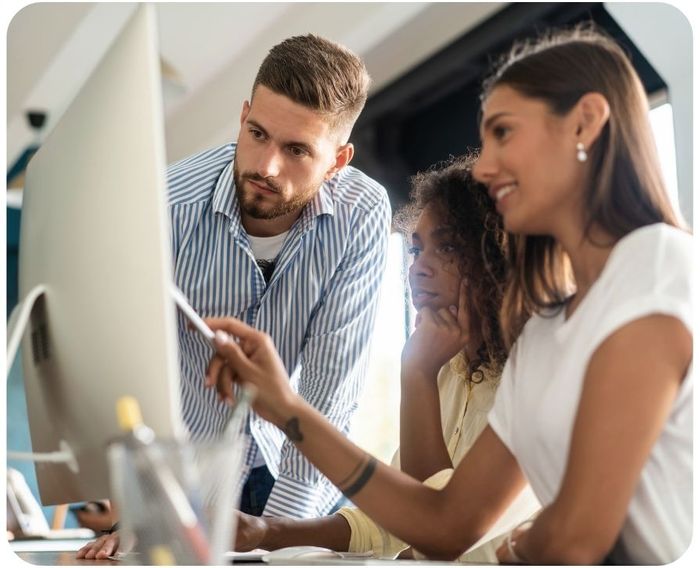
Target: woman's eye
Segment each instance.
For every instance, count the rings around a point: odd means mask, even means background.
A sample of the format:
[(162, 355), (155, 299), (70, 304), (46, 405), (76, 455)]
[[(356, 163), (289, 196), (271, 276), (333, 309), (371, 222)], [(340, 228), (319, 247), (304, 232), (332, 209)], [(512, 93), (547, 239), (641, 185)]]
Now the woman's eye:
[(417, 258), (421, 251), (418, 247), (414, 246), (413, 246), (408, 249), (408, 254), (413, 257), (415, 258), (413, 259)]
[(494, 126), (492, 131), (495, 139), (500, 140), (504, 139), (510, 131), (509, 127), (501, 125)]
[(454, 253), (455, 249), (454, 245), (449, 244), (445, 244), (438, 247), (438, 252), (442, 254), (449, 254)]

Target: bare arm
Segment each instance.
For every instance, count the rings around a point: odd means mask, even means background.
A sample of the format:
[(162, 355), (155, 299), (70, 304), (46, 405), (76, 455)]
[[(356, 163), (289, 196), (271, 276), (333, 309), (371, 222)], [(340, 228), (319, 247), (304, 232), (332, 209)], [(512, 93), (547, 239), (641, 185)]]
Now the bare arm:
[(459, 305), (450, 310), (444, 308), (436, 312), (427, 308), (421, 309), (416, 320), (416, 329), (405, 345), (402, 356), (401, 377), (400, 443), (401, 469), (418, 480), (424, 480), (441, 470), (454, 467), (446, 446), (442, 429), (440, 403), (437, 379), (440, 368), (468, 345), (469, 330), (466, 283), (461, 283)]
[(290, 546), (310, 545), (323, 547), (339, 551), (348, 551), (350, 539), (350, 528), (346, 520), (341, 515), (333, 515), (312, 519), (295, 519), (280, 517), (255, 517), (239, 512), (236, 541), (236, 549), (240, 551), (247, 551), (257, 548), (272, 550)]
[(418, 369), (402, 369), (401, 374), (400, 439), (400, 459), (402, 471), (421, 481), (426, 479), (438, 471), (453, 467), (444, 439), (441, 420), (439, 393), (437, 383), (437, 373), (426, 376)]
[(623, 524), (642, 469), (667, 419), (692, 356), (692, 336), (679, 320), (666, 316), (656, 315), (643, 318), (622, 327), (601, 344), (590, 361), (572, 436), (570, 455), (559, 495), (551, 505), (544, 510), (530, 530), (517, 540), (516, 553), (531, 562), (573, 564), (594, 564), (600, 562), (613, 546)]
[(234, 319), (207, 319), (212, 328), (226, 331), (240, 339), (240, 345), (217, 334), (217, 350), (234, 370), (236, 379), (254, 384), (260, 392), (254, 406), (259, 414), (282, 429), (293, 443), (335, 484), (345, 492), (355, 491), (352, 500), (375, 521), (409, 544), (432, 557), (455, 558), (481, 537), (524, 487), (525, 481), (514, 458), (490, 428), (486, 429), (455, 473), (451, 481), (443, 491), (433, 490), (401, 472), (379, 463), (372, 469), (370, 457), (329, 424), (325, 418), (289, 388), (287, 375), (269, 337)]
[[(429, 488), (403, 473), (378, 462), (370, 478), (352, 498), (354, 503), (380, 525), (418, 550), (434, 558), (456, 558), (484, 535), (490, 526), (499, 518), (525, 485), (525, 481), (514, 458), (491, 429), (487, 428), (455, 472), (453, 479), (443, 491), (437, 491)], [(294, 423), (292, 436), (296, 446), (334, 483), (342, 490), (346, 491), (355, 484), (366, 469), (359, 470), (359, 475), (348, 477), (349, 472), (357, 471), (358, 464), (368, 464), (367, 455), (338, 432), (318, 413), (301, 400), (287, 408), (287, 424)], [(289, 428), (282, 422), (283, 429)]]

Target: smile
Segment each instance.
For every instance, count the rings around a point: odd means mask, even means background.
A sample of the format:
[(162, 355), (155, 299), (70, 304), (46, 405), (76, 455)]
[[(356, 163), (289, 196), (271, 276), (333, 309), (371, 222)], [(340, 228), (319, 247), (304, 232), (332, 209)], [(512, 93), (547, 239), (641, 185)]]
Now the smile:
[(495, 194), (495, 198), (496, 202), (498, 202), (511, 193), (516, 190), (516, 184), (510, 184), (500, 188)]

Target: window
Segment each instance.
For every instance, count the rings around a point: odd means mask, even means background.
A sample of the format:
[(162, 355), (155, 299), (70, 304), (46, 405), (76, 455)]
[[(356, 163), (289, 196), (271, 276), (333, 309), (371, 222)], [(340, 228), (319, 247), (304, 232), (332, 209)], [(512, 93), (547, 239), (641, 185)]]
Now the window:
[(390, 238), (386, 270), (384, 276), (374, 330), (370, 346), (370, 362), (365, 387), (359, 402), (359, 407), (353, 418), (350, 438), (364, 449), (385, 462), (389, 461), (399, 444), (400, 366), (402, 349), (407, 337), (407, 285), (406, 274), (407, 258), (404, 240), (401, 234), (393, 233)]
[(673, 121), (673, 111), (670, 103), (666, 102), (660, 104), (652, 108), (649, 115), (652, 129), (655, 138), (660, 160), (662, 172), (671, 203), (676, 213), (680, 216), (680, 212), (678, 192), (677, 172), (675, 146), (675, 137)]

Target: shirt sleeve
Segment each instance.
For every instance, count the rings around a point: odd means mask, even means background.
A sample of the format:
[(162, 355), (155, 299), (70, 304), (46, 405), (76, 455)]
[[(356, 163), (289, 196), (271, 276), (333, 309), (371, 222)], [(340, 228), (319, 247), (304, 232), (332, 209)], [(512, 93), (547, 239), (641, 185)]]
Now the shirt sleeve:
[(645, 227), (618, 244), (620, 250), (612, 252), (615, 256), (609, 259), (611, 266), (605, 268), (605, 279), (601, 283), (606, 296), (601, 305), (606, 307), (599, 314), (591, 335), (590, 352), (595, 351), (611, 334), (632, 321), (655, 314), (665, 315), (679, 319), (691, 334), (693, 329), (692, 282), (692, 271), (688, 268), (694, 266), (691, 237), (682, 231), (665, 225)]
[[(305, 344), (300, 359), (299, 394), (322, 413), (337, 429), (347, 434), (351, 417), (357, 407), (357, 402), (363, 386), (367, 368), (369, 343), (373, 327), (388, 245), (390, 222), (390, 209), (388, 199), (385, 193), (371, 210), (356, 210), (357, 218), (352, 229), (352, 241), (325, 294), (322, 303), (309, 323)], [(285, 440), (281, 449), (280, 472), (266, 505), (264, 514), (273, 516), (312, 517), (326, 514), (340, 495), (325, 477), (316, 470), (289, 441)]]

